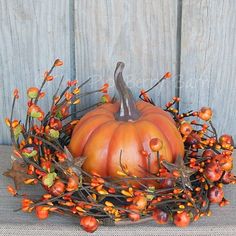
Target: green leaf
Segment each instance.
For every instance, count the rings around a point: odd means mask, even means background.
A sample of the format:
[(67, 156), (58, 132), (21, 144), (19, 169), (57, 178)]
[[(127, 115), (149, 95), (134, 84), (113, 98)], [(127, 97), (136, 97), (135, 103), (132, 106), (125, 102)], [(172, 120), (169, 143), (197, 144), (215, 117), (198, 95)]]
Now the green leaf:
[(153, 194), (155, 191), (155, 187), (152, 186), (148, 188), (147, 191), (149, 194), (146, 195), (146, 196), (149, 201), (154, 200), (152, 199), (156, 196)]
[(32, 150), (32, 151), (28, 153), (29, 152), (22, 152), (23, 155), (28, 158), (32, 157), (36, 155), (37, 155), (38, 151), (37, 153), (37, 150)]
[(51, 172), (53, 173), (48, 173), (47, 175), (43, 177), (43, 184), (47, 186), (47, 187), (51, 187), (52, 186), (57, 175), (55, 172)]
[(32, 99), (34, 99), (38, 96), (38, 92), (36, 91), (32, 91), (28, 92), (27, 96)]
[(22, 124), (21, 126), (20, 124), (16, 126), (13, 130), (15, 139), (17, 140), (19, 136), (22, 132), (23, 128), (22, 129)]
[(41, 113), (36, 111), (32, 111), (30, 114), (30, 116), (34, 118), (38, 118), (41, 117)]
[(56, 113), (55, 117), (61, 119), (63, 118), (63, 116), (60, 110)]
[(101, 98), (101, 102), (104, 104), (105, 103), (107, 103), (107, 101), (106, 97), (102, 96)]
[(57, 139), (59, 138), (60, 134), (58, 130), (50, 129), (49, 132), (50, 137)]

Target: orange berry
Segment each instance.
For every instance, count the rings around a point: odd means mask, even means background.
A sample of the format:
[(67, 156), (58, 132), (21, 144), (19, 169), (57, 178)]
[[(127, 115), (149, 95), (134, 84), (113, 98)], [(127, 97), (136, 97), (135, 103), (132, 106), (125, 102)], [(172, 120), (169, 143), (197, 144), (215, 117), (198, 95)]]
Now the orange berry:
[(199, 112), (198, 115), (199, 118), (205, 121), (209, 121), (212, 117), (213, 113), (212, 109), (208, 107), (202, 107)]
[(147, 198), (143, 196), (136, 196), (133, 200), (133, 204), (138, 208), (136, 209), (143, 210), (146, 208), (147, 204)]
[(138, 207), (134, 205), (130, 205), (128, 209), (131, 211), (133, 211), (129, 213), (128, 216), (131, 221), (136, 221), (140, 220), (140, 216), (139, 212), (137, 208)]
[(163, 146), (163, 142), (159, 139), (157, 138), (152, 138), (149, 143), (149, 145), (151, 149), (153, 152), (157, 152), (161, 150)]
[(44, 206), (36, 206), (35, 211), (36, 209), (36, 215), (39, 219), (43, 220), (47, 218), (48, 218), (49, 213), (49, 209), (48, 209)]
[(234, 146), (234, 141), (232, 137), (232, 136), (225, 134), (221, 136), (220, 136), (219, 140), (220, 144), (222, 147), (222, 148), (227, 149), (231, 147), (232, 146)]
[(56, 59), (54, 63), (54, 66), (57, 67), (58, 66), (62, 66), (63, 65), (63, 61), (59, 59)]
[(166, 79), (172, 78), (170, 77), (172, 76), (170, 72), (167, 72), (164, 76), (165, 80)]
[(98, 90), (103, 93), (107, 93), (109, 85), (110, 84), (106, 83)]
[(21, 204), (22, 202), (22, 211), (26, 212), (30, 210), (29, 209), (31, 206), (33, 202), (34, 201), (29, 200), (31, 199), (23, 198)]
[(177, 213), (175, 214), (173, 220), (174, 224), (179, 227), (184, 227), (188, 226), (190, 222), (190, 218), (189, 214), (185, 211), (181, 211), (183, 212)]
[(186, 136), (187, 136), (191, 133), (193, 129), (191, 125), (192, 124), (187, 123), (189, 122), (185, 122), (181, 124), (179, 129), (182, 134)]
[(14, 89), (14, 90), (13, 94), (16, 99), (20, 98), (19, 97), (19, 93), (18, 89)]
[(62, 181), (58, 180), (57, 180), (50, 189), (50, 193), (55, 196), (58, 196), (62, 194), (63, 192), (64, 194), (65, 189), (65, 185)]
[(88, 232), (91, 233), (97, 230), (97, 229), (99, 225), (99, 224), (95, 217), (91, 216), (83, 216), (80, 221), (80, 224), (83, 229)]
[(27, 96), (32, 99), (36, 98), (38, 96), (39, 90), (38, 88), (34, 87), (30, 87), (27, 91)]
[(49, 75), (45, 78), (46, 80), (47, 81), (51, 81), (55, 78), (54, 77)]
[(77, 176), (72, 176), (74, 177), (69, 177), (68, 182), (66, 189), (68, 191), (73, 191), (78, 189), (78, 186), (79, 180)]
[(7, 186), (7, 190), (12, 196), (16, 196), (17, 194), (17, 192), (15, 188), (10, 185)]

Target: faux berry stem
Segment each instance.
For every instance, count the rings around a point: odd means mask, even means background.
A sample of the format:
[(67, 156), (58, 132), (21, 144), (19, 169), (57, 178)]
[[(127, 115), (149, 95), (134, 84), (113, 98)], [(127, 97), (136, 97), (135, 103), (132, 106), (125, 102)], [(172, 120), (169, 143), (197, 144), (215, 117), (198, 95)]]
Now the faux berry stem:
[(218, 140), (218, 137), (217, 132), (214, 126), (213, 125), (212, 121), (210, 119), (209, 123), (215, 135), (216, 140)]
[(11, 109), (10, 122), (10, 128), (11, 140), (13, 144), (13, 145), (18, 147), (18, 146), (15, 140), (14, 133), (12, 125), (13, 119), (13, 115), (16, 99), (16, 95), (15, 97), (14, 95)]
[(96, 103), (83, 109), (79, 110), (76, 111), (72, 113), (67, 116), (65, 116), (65, 117), (61, 119), (61, 121), (66, 120), (68, 118), (81, 112), (83, 112), (90, 109), (98, 106), (102, 104), (103, 103), (99, 102), (97, 103)]
[(44, 86), (47, 81), (47, 76), (49, 76), (52, 72), (55, 67), (55, 64), (53, 64), (53, 65), (47, 74), (47, 75), (44, 79), (40, 87), (37, 97), (36, 97), (34, 102), (35, 104), (36, 105), (40, 96), (40, 94)]

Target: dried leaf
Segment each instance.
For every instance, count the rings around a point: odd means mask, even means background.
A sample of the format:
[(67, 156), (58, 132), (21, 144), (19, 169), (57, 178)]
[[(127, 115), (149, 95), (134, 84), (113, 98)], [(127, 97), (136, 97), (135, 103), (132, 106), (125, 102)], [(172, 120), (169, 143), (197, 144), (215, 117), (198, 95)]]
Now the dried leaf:
[(32, 177), (30, 176), (32, 175), (28, 175), (27, 172), (28, 169), (26, 164), (23, 161), (19, 160), (14, 160), (12, 164), (12, 168), (9, 170), (3, 173), (3, 175), (9, 177), (13, 179), (15, 186), (16, 190), (18, 190), (19, 189), (21, 184), (25, 182), (24, 181)]

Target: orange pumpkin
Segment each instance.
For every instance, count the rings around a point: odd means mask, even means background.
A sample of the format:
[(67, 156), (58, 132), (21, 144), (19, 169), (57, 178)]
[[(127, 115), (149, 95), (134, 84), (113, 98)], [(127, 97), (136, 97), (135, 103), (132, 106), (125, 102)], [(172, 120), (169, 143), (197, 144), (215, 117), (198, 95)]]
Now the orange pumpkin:
[[(87, 158), (83, 165), (83, 169), (90, 173), (96, 173), (104, 177), (109, 176), (115, 177), (118, 176), (117, 171), (121, 171), (120, 161), (127, 166), (130, 174), (142, 177), (147, 173), (143, 170), (148, 168), (148, 160), (147, 156), (143, 155), (143, 152), (152, 153), (149, 143), (152, 138), (157, 138), (162, 140), (163, 144), (162, 148), (159, 152), (159, 157), (173, 163), (178, 155), (184, 156), (184, 148), (182, 139), (177, 129), (174, 121), (169, 114), (158, 107), (142, 101), (135, 102), (134, 98), (130, 90), (126, 85), (123, 79), (122, 72), (125, 64), (120, 61), (117, 65), (114, 76), (115, 84), (120, 96), (121, 102), (110, 103), (102, 105), (86, 114), (78, 123), (74, 128), (69, 146), (69, 149), (73, 156), (86, 156)], [(156, 154), (153, 153), (150, 158), (150, 171), (155, 174), (158, 170)], [(121, 150), (122, 154), (120, 159)]]

